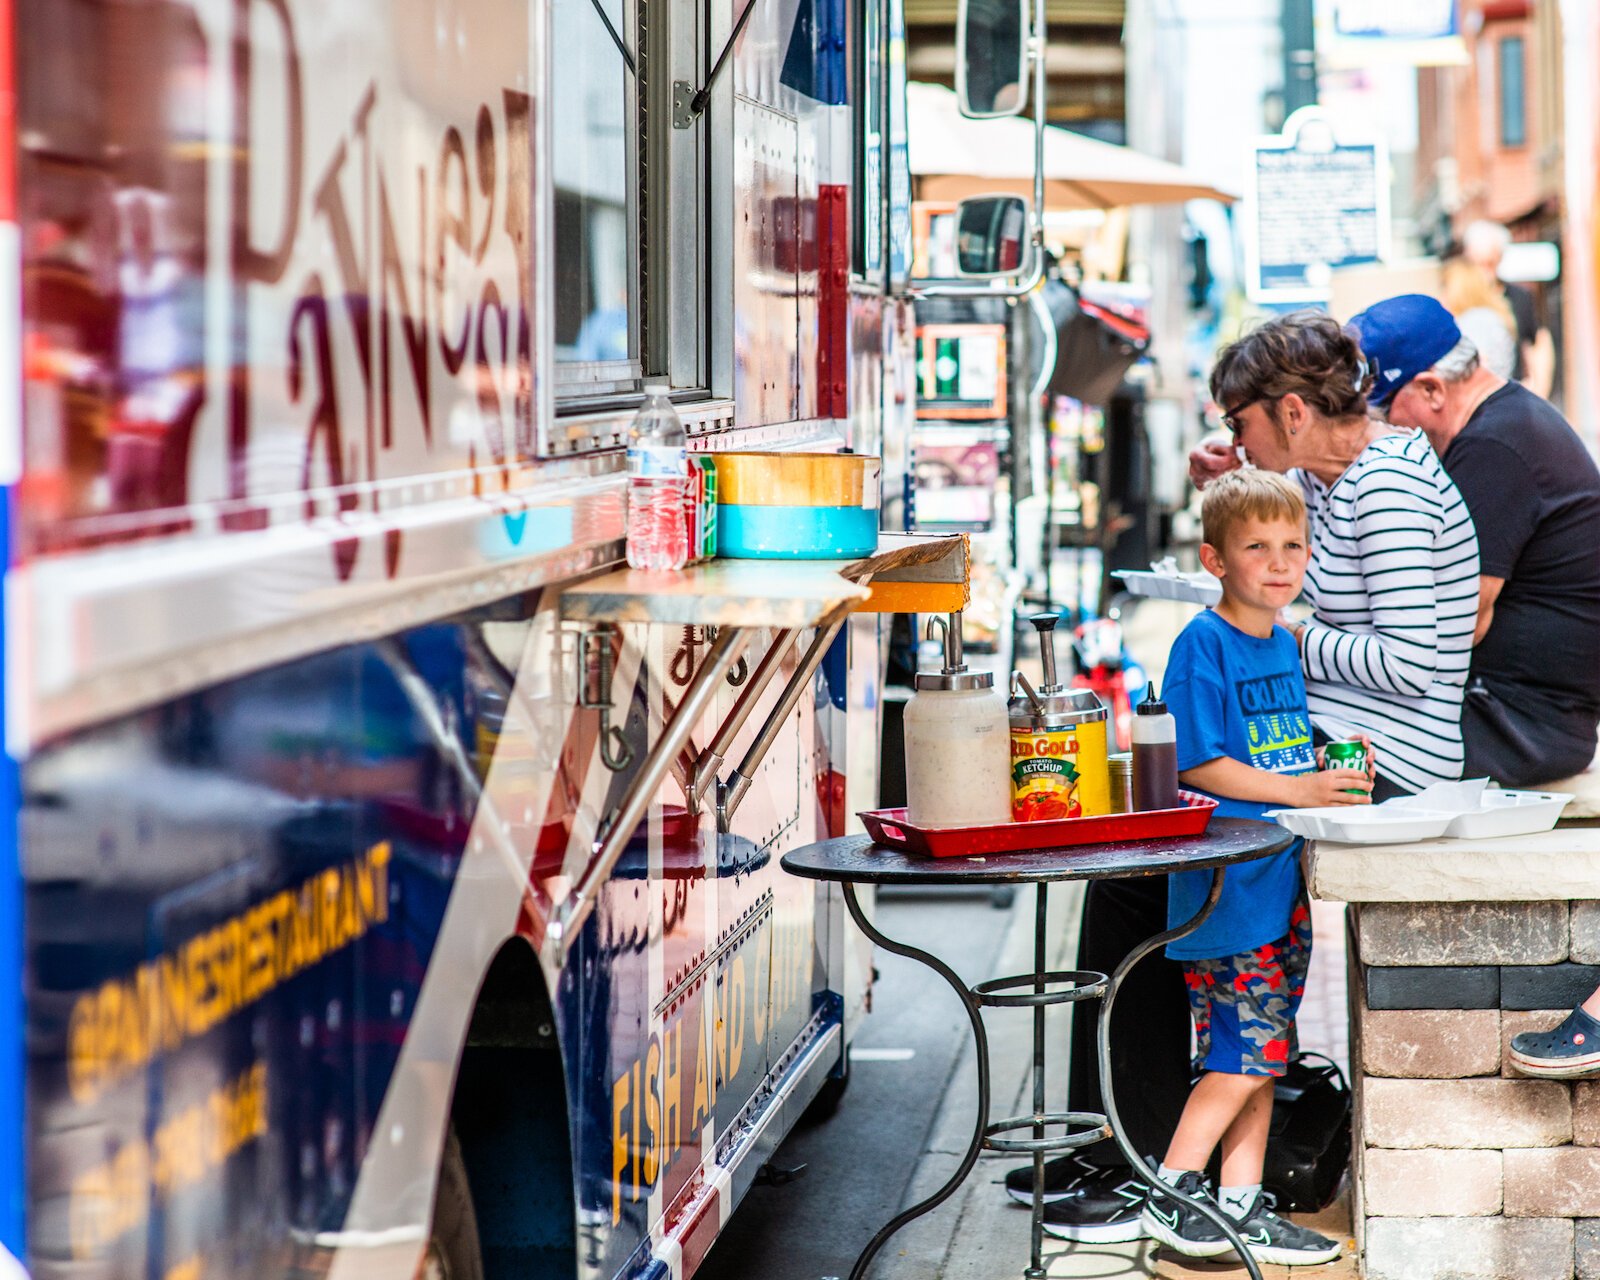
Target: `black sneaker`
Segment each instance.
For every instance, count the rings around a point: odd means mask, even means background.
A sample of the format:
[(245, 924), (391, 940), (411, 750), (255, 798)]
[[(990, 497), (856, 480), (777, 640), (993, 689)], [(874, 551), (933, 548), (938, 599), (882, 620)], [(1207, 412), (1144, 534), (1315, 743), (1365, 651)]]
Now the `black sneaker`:
[[(1196, 1258), (1209, 1258), (1232, 1252), (1232, 1246), (1216, 1225), (1191, 1205), (1152, 1193), (1144, 1204), (1141, 1219), (1146, 1235), (1183, 1255)], [(1182, 1174), (1174, 1190), (1191, 1200), (1203, 1200), (1212, 1206), (1217, 1205), (1207, 1181), (1200, 1172), (1190, 1171)]]
[[(1236, 1223), (1236, 1228), (1256, 1261), (1286, 1266), (1314, 1265), (1336, 1260), (1342, 1252), (1341, 1243), (1279, 1216), (1273, 1211), (1270, 1197), (1258, 1192), (1244, 1218)], [(1226, 1251), (1232, 1257), (1237, 1257), (1231, 1248)]]
[[(1097, 1165), (1075, 1152), (1045, 1162), (1043, 1201), (1049, 1203), (1071, 1195), (1086, 1183), (1097, 1182), (1109, 1176), (1118, 1178), (1126, 1170)], [(1016, 1201), (1031, 1206), (1033, 1199), (1033, 1164), (1010, 1170), (1005, 1176), (1004, 1183), (1008, 1195)]]
[(1138, 1241), (1146, 1236), (1141, 1216), (1147, 1192), (1125, 1167), (1104, 1169), (1098, 1179), (1085, 1181), (1067, 1195), (1044, 1206), (1042, 1221), (1044, 1230), (1052, 1236), (1065, 1240), (1108, 1244)]

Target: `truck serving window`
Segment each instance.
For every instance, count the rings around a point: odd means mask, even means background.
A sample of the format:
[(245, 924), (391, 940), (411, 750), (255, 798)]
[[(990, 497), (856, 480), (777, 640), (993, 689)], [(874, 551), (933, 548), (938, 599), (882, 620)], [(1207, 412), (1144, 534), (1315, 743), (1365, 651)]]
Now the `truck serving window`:
[[(852, 76), (855, 138), (855, 181), (852, 187), (853, 215), (853, 271), (859, 277), (890, 292), (909, 278), (911, 267), (911, 186), (908, 151), (906, 37), (903, 0), (885, 0), (881, 5), (859, 0), (855, 12)], [(885, 216), (889, 227), (890, 282), (885, 285), (883, 251)], [(888, 126), (888, 211), (884, 211), (884, 126)]]
[(639, 356), (638, 167), (635, 145), (637, 110), (636, 80), (618, 41), (630, 48), (636, 25), (634, 0), (554, 0), (551, 19), (554, 201), (556, 393), (566, 398), (635, 390), (641, 373)]

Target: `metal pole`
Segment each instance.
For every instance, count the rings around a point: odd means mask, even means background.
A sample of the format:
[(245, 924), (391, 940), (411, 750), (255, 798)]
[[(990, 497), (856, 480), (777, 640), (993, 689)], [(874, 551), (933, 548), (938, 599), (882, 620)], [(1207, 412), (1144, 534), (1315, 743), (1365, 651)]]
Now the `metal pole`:
[(1283, 38), (1284, 112), (1286, 118), (1302, 107), (1316, 104), (1318, 97), (1313, 0), (1282, 0), (1281, 21)]
[[(1033, 1008), (1033, 1106), (1035, 1121), (1032, 1132), (1036, 1140), (1044, 1140), (1046, 1107), (1045, 1088), (1046, 1005), (1040, 1003)], [(1034, 1169), (1030, 1243), (1030, 1265), (1025, 1274), (1026, 1280), (1044, 1280), (1047, 1274), (1042, 1257), (1043, 1232), (1042, 1221), (1046, 1152), (1042, 1147), (1033, 1154)], [(1041, 881), (1036, 890), (1034, 956), (1035, 994), (1042, 994), (1046, 989), (1046, 940), (1048, 883)]]

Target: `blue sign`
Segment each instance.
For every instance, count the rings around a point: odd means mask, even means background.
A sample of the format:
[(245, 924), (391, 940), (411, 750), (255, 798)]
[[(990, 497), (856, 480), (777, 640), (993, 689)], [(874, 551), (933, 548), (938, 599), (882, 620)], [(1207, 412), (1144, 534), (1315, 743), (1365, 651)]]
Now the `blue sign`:
[(1289, 119), (1282, 135), (1259, 140), (1255, 147), (1246, 219), (1247, 285), (1251, 300), (1264, 303), (1325, 301), (1330, 296), (1332, 270), (1377, 262), (1387, 256), (1389, 229), (1387, 154), (1381, 142), (1337, 139), (1328, 119), (1315, 108), (1306, 108)]
[(1392, 0), (1338, 0), (1335, 12), (1335, 31), (1338, 36), (1367, 39), (1428, 40), (1449, 38), (1460, 35), (1459, 11), (1456, 0), (1412, 0), (1398, 5)]

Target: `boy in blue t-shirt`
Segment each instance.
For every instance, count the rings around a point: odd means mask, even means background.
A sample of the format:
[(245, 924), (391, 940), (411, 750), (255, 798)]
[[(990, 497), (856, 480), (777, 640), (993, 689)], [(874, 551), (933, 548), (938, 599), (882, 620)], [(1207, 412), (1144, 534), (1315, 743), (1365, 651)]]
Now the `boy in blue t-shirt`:
[[(1309, 557), (1305, 503), (1298, 487), (1274, 473), (1252, 470), (1227, 474), (1206, 489), (1202, 509), (1204, 567), (1222, 581), (1223, 600), (1191, 621), (1171, 648), (1164, 695), (1177, 723), (1177, 764), (1184, 785), (1218, 797), (1221, 816), (1261, 818), (1269, 808), (1371, 803), (1369, 773), (1350, 769), (1318, 770), (1296, 640), (1275, 622), (1279, 611), (1298, 597)], [(1183, 968), (1197, 1034), (1200, 1074), (1157, 1176), (1194, 1199), (1211, 1197), (1203, 1170), (1220, 1141), (1222, 1184), (1214, 1201), (1233, 1221), (1258, 1261), (1289, 1265), (1321, 1263), (1339, 1256), (1340, 1244), (1274, 1214), (1260, 1192), (1275, 1080), (1286, 1071), (1311, 948), (1310, 916), (1301, 878), (1298, 843), (1280, 855), (1228, 869), (1217, 907), (1199, 929), (1166, 948)], [(1177, 1201), (1151, 1196), (1142, 1214), (1149, 1235), (1189, 1257), (1213, 1257), (1232, 1251), (1227, 1239), (1202, 1213)], [(1180, 926), (1200, 911), (1213, 876), (1205, 869), (1169, 878), (1168, 927)]]

